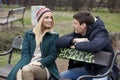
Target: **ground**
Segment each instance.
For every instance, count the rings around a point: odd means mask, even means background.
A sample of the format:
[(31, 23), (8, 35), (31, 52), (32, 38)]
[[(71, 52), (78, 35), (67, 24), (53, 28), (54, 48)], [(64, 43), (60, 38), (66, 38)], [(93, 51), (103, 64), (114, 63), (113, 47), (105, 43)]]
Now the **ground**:
[(63, 72), (61, 71), (67, 70), (68, 64), (68, 60), (64, 59), (62, 59), (58, 58), (56, 61), (58, 68), (59, 72)]

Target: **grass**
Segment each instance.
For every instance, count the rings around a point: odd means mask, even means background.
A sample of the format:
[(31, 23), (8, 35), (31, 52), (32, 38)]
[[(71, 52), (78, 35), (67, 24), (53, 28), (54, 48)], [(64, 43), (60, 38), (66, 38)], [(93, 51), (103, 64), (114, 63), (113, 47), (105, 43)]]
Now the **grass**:
[[(72, 29), (73, 31), (72, 24), (72, 16), (77, 12), (67, 11), (53, 11), (54, 18), (55, 20), (55, 24), (56, 22), (55, 27), (56, 31), (60, 32), (60, 34), (65, 34), (71, 31)], [(104, 12), (102, 9), (101, 11), (95, 12), (91, 12), (94, 16), (98, 16), (104, 21), (105, 25), (109, 32), (119, 32), (120, 30), (120, 14), (118, 13), (109, 13), (109, 12), (104, 10)], [(30, 9), (26, 11), (25, 16), (25, 23), (26, 25), (30, 25), (31, 23), (31, 13)], [(66, 30), (68, 31), (63, 31)]]
[[(12, 57), (13, 57), (15, 58), (12, 58), (11, 63), (11, 64), (15, 65), (19, 60), (21, 56), (22, 55), (18, 52), (15, 52)], [(8, 58), (10, 56), (7, 55), (5, 56), (0, 56), (0, 67), (6, 66), (4, 65), (7, 64)]]
[[(71, 33), (69, 32), (73, 31), (72, 22), (72, 17), (74, 13), (75, 13), (77, 12), (63, 11), (53, 11), (53, 13), (55, 20), (55, 31), (59, 32), (60, 36), (65, 35), (63, 34)], [(107, 11), (100, 11), (96, 12), (90, 12), (95, 16), (100, 16), (101, 18), (104, 22), (106, 26), (106, 27), (109, 31), (110, 32), (119, 32), (120, 30), (120, 14), (116, 13), (110, 13)], [(31, 28), (28, 26), (31, 26), (31, 13), (30, 9), (27, 9), (25, 13), (24, 21), (25, 23), (25, 27), (26, 27), (24, 31)], [(14, 57), (12, 61), (12, 64), (16, 64), (20, 58), (20, 56), (21, 54), (16, 53), (13, 55)], [(4, 66), (6, 63), (6, 61), (7, 57), (0, 57), (0, 66)], [(24, 32), (20, 32), (23, 34), (24, 34)], [(8, 36), (10, 35), (8, 34), (7, 34)], [(12, 8), (14, 8), (13, 6)]]
[(119, 32), (120, 30), (120, 14), (118, 13), (107, 13), (109, 12), (100, 13), (96, 12), (98, 13), (92, 13), (97, 16), (98, 16), (102, 17), (101, 18), (104, 22), (106, 27), (109, 31), (110, 32)]
[[(69, 33), (71, 31), (73, 31), (72, 24), (72, 16), (75, 15), (73, 14), (77, 12), (64, 12), (58, 11), (60, 12), (54, 12), (55, 19), (56, 23), (56, 28), (55, 28), (59, 33), (60, 31), (61, 36), (62, 35)], [(107, 11), (105, 12), (91, 12), (94, 16), (98, 16), (103, 20), (105, 25), (109, 32), (119, 32), (120, 30), (120, 14), (118, 13), (110, 13)]]

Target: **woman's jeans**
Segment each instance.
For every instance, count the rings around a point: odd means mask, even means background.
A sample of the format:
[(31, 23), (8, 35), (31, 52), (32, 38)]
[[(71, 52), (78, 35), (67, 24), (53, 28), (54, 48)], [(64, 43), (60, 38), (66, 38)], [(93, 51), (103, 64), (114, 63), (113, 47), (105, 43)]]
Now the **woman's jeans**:
[[(78, 77), (85, 75), (90, 75), (88, 71), (83, 67), (81, 68), (75, 68), (64, 71), (60, 73), (60, 77), (63, 78), (67, 78), (73, 80), (77, 80)], [(96, 79), (87, 78), (84, 80), (107, 80), (107, 77), (102, 78)]]

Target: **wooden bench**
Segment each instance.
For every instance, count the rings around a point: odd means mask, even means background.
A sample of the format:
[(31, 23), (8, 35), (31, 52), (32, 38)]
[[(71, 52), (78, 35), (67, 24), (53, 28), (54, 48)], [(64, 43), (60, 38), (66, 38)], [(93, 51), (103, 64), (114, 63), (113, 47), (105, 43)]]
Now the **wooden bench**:
[[(97, 75), (86, 75), (78, 77), (77, 80), (83, 80), (87, 78), (98, 79), (98, 78), (102, 78), (106, 76), (109, 76), (110, 78), (110, 80), (113, 80), (111, 76), (111, 73), (114, 66), (115, 60), (116, 62), (116, 58), (120, 53), (119, 49), (118, 51), (116, 51), (111, 62), (111, 63), (108, 68), (109, 68), (105, 73)], [(109, 80), (108, 78), (107, 80)]]
[[(6, 65), (4, 65), (6, 66), (2, 68), (1, 66), (0, 68), (0, 78), (1, 78), (6, 79), (11, 70), (12, 70), (13, 66), (11, 63), (12, 55), (14, 52), (14, 50), (19, 50), (20, 51), (21, 50), (22, 38), (23, 37), (18, 36), (17, 37), (16, 36), (12, 42), (11, 47), (8, 51), (7, 51), (3, 53), (0, 53), (0, 56), (7, 56), (8, 54), (8, 61)], [(0, 80), (1, 80), (2, 79), (0, 79)]]
[(2, 12), (3, 9), (3, 7), (2, 0), (0, 0), (0, 6), (2, 9), (0, 9)]
[[(12, 53), (13, 53), (15, 49), (21, 50), (21, 45), (23, 38), (19, 36), (15, 37), (11, 45), (11, 47), (7, 52), (1, 53), (0, 52), (0, 56), (10, 55), (9, 56), (8, 63), (5, 67), (1, 68), (0, 69), (0, 78), (6, 79), (11, 70), (12, 70), (13, 66), (12, 64), (11, 66)], [(102, 78), (103, 77), (111, 74), (114, 63), (118, 54), (120, 54), (120, 51), (116, 51), (114, 56), (113, 57), (110, 65), (108, 70), (103, 74), (99, 75), (87, 75), (79, 77), (78, 78), (77, 80), (83, 80), (85, 78)], [(62, 78), (64, 79), (60, 79), (63, 80), (72, 80), (70, 79)]]
[(7, 15), (3, 17), (1, 15), (0, 18), (0, 24), (1, 26), (5, 26), (5, 24), (8, 29), (8, 25), (10, 22), (12, 28), (12, 26), (13, 22), (20, 21), (22, 24), (24, 28), (24, 19), (25, 7), (21, 7), (19, 8), (9, 10)]
[[(90, 57), (90, 60), (94, 59), (94, 62), (99, 62), (97, 61), (101, 62), (99, 63), (104, 62), (109, 64), (103, 65), (105, 63), (101, 64), (97, 64), (97, 65), (107, 66), (108, 68), (108, 69), (105, 73), (96, 75), (84, 75), (77, 78), (76, 80), (84, 80), (88, 78), (91, 78), (97, 80), (95, 79), (106, 77), (104, 76), (108, 76), (110, 79), (111, 80), (112, 76), (111, 77), (112, 70), (114, 66), (114, 64), (118, 55), (120, 54), (120, 50), (119, 49), (114, 52), (114, 55), (106, 56), (110, 54), (108, 51), (106, 55), (106, 52), (101, 51), (101, 52), (94, 53), (94, 55), (93, 54), (91, 55), (89, 53), (85, 54), (87, 53), (82, 53), (79, 51), (78, 53), (78, 50), (67, 48), (68, 49), (64, 48), (62, 49), (60, 49), (60, 53), (58, 57), (61, 58), (66, 59), (70, 59), (78, 61), (81, 61), (87, 63), (92, 64), (96, 64), (96, 63), (91, 62), (89, 63), (89, 55)], [(92, 57), (90, 56), (94, 56), (94, 57)], [(109, 59), (106, 58), (110, 57), (109, 58)], [(104, 56), (105, 54), (105, 58)], [(87, 57), (84, 57), (85, 56)]]

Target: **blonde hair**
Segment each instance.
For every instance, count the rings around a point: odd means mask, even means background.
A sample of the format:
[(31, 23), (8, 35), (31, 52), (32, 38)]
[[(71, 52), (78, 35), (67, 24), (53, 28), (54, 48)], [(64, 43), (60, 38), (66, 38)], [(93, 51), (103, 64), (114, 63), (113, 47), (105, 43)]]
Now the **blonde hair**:
[[(39, 20), (37, 24), (33, 29), (33, 33), (35, 34), (36, 45), (39, 45), (42, 41), (43, 37), (45, 34), (45, 33), (53, 31), (54, 23), (54, 18), (53, 18), (52, 19), (52, 27), (51, 25), (50, 29), (45, 30), (42, 34), (41, 28), (42, 30), (42, 24), (44, 17), (44, 13)], [(53, 16), (52, 14), (52, 18)]]

